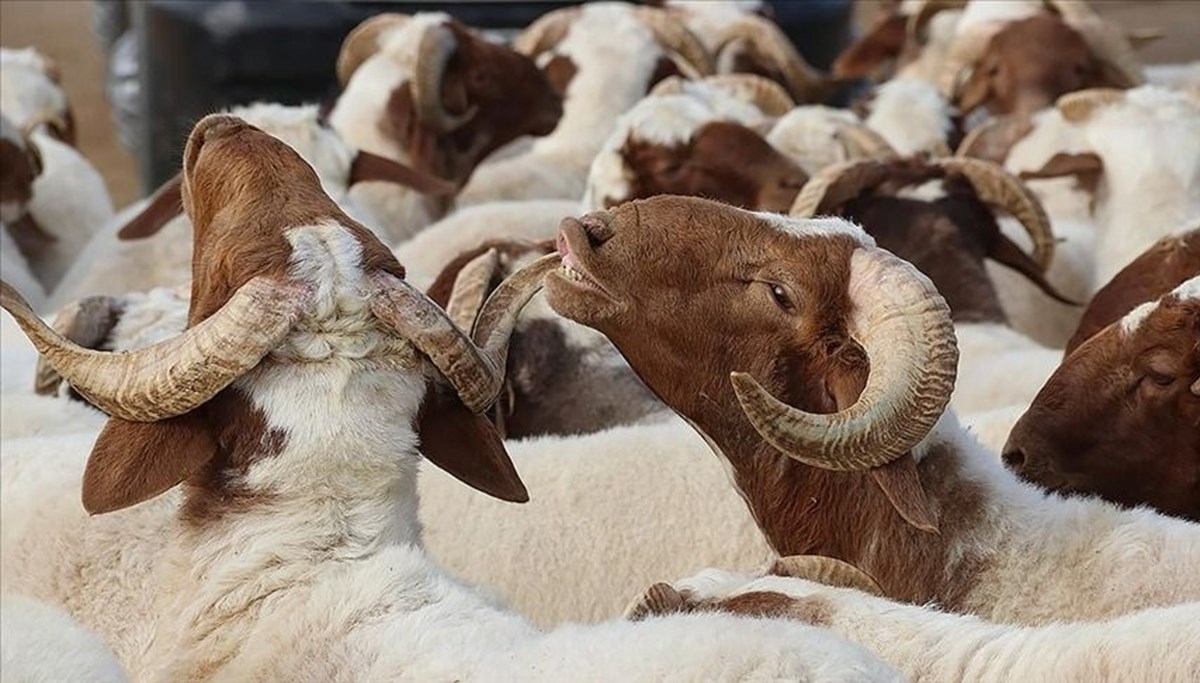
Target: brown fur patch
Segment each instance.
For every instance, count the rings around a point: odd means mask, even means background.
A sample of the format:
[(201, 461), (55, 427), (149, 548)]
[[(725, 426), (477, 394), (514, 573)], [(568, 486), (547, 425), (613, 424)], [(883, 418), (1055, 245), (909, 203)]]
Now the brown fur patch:
[(906, 33), (907, 17), (898, 13), (882, 18), (864, 35), (849, 46), (836, 58), (831, 67), (834, 77), (850, 79), (882, 75), (886, 67), (901, 56), (906, 43)]
[(828, 600), (817, 597), (808, 597), (798, 598), (771, 591), (761, 591), (742, 594), (707, 604), (700, 609), (707, 611), (719, 611), (747, 617), (764, 618), (782, 618), (792, 620), (819, 627), (827, 626), (832, 623), (834, 607)]
[(579, 70), (571, 58), (565, 55), (554, 55), (541, 69), (554, 89), (561, 97), (565, 97), (568, 87)]

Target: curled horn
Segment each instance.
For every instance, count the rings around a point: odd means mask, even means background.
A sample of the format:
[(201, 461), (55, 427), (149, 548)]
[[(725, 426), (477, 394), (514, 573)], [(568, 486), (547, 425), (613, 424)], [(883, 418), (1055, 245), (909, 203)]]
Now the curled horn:
[(369, 18), (358, 25), (343, 40), (336, 63), (336, 72), (340, 86), (344, 87), (359, 67), (380, 49), (379, 38), (384, 32), (404, 26), (410, 19), (408, 15), (393, 13), (384, 13)]
[(668, 584), (660, 582), (652, 585), (631, 601), (624, 611), (623, 618), (627, 621), (640, 621), (652, 616), (681, 612), (685, 609), (684, 599), (674, 587)]
[(444, 109), (441, 94), (441, 88), (447, 64), (457, 48), (456, 39), (443, 24), (427, 27), (421, 38), (416, 61), (416, 72), (413, 83), (413, 95), (422, 123), (439, 132), (448, 132), (460, 128), (476, 116), (479, 107), (472, 105), (462, 114), (451, 114)]
[(59, 335), (36, 316), (22, 297), (8, 283), (0, 282), (0, 306), (9, 312), (47, 362), (87, 400), (114, 417), (137, 422), (150, 422), (183, 415), (204, 403), (255, 366), (286, 337), (312, 298), (306, 287), (259, 276), (242, 285), (216, 313), (178, 336), (129, 353), (107, 353), (84, 348)]
[(813, 101), (824, 99), (830, 81), (806, 61), (787, 37), (774, 22), (757, 16), (745, 15), (729, 25), (716, 41), (717, 46), (715, 50), (718, 54), (728, 45), (737, 40), (744, 40), (762, 50), (763, 54), (771, 60), (783, 76), (791, 94), (801, 101)]
[(1006, 159), (1012, 147), (1032, 130), (1033, 126), (1031, 118), (1023, 114), (1011, 114), (991, 118), (971, 130), (963, 139), (955, 151), (954, 156), (980, 158), (1000, 164)]
[(812, 414), (779, 401), (747, 373), (731, 372), (732, 385), (748, 421), (767, 442), (789, 457), (814, 467), (832, 470), (866, 470), (888, 464), (912, 450), (928, 434), (943, 413), (954, 386), (958, 354), (949, 308), (930, 280), (910, 264), (882, 250), (865, 246), (851, 253), (848, 294), (851, 310), (847, 323), (851, 335), (861, 344), (869, 359), (870, 371), (862, 394), (853, 406), (834, 414)]
[(831, 557), (811, 555), (780, 557), (772, 566), (769, 574), (804, 579), (835, 587), (855, 589), (870, 594), (882, 597), (886, 595), (875, 579), (865, 572), (850, 564)]
[(1059, 15), (1066, 24), (1078, 32), (1086, 41), (1094, 55), (1111, 67), (1114, 85), (1124, 88), (1137, 86), (1145, 82), (1145, 76), (1132, 44), (1119, 29), (1099, 16), (1082, 0), (1044, 0), (1049, 8)]
[(566, 35), (571, 25), (578, 17), (581, 11), (580, 7), (570, 7), (553, 11), (541, 16), (515, 38), (513, 42), (513, 47), (516, 51), (533, 58), (557, 45)]
[(1044, 273), (1053, 259), (1055, 243), (1050, 221), (1039, 200), (1022, 182), (997, 165), (984, 160), (960, 157), (950, 157), (932, 160), (932, 164), (961, 174), (969, 181), (980, 199), (990, 206), (1004, 210), (1013, 215), (1023, 226), (1033, 242), (1033, 258)]
[[(795, 103), (783, 87), (770, 79), (753, 74), (741, 73), (721, 74), (705, 77), (702, 82), (707, 83), (726, 92), (739, 99), (752, 103), (765, 114), (770, 117), (776, 118), (784, 115), (795, 107)], [(650, 96), (659, 96), (681, 94), (685, 92), (686, 84), (694, 81), (678, 76), (671, 76), (657, 83), (650, 92)]]
[(446, 309), (447, 315), (459, 328), (466, 330), (471, 329), (488, 293), (488, 285), (499, 269), (500, 261), (498, 251), (492, 247), (469, 262), (457, 273)]
[(789, 212), (790, 216), (797, 218), (809, 218), (834, 212), (847, 201), (861, 194), (865, 189), (876, 186), (888, 176), (888, 166), (875, 159), (857, 159), (827, 166), (809, 180), (796, 198)]
[(909, 16), (906, 26), (906, 42), (911, 45), (919, 45), (924, 43), (924, 29), (934, 16), (944, 10), (956, 10), (961, 9), (967, 5), (967, 0), (925, 0), (916, 11)]
[(885, 138), (876, 131), (861, 123), (847, 123), (838, 121), (835, 133), (838, 140), (842, 145), (849, 158), (855, 159), (860, 158), (891, 159), (899, 156)]
[[(97, 349), (107, 340), (118, 321), (124, 304), (114, 296), (101, 295), (88, 297), (71, 303), (60, 310), (51, 323), (50, 327), (69, 341), (88, 349)], [(44, 356), (39, 355), (35, 371), (34, 390), (36, 394), (51, 396), (56, 395), (62, 382), (62, 377), (46, 360)]]
[(424, 294), (404, 281), (389, 274), (381, 273), (374, 276), (375, 290), (371, 298), (371, 307), (376, 316), (428, 357), (455, 389), (464, 405), (474, 413), (481, 414), (496, 401), (503, 384), (508, 341), (520, 310), (541, 287), (543, 276), (561, 262), (558, 254), (549, 254), (507, 278), (489, 297), (476, 321), (473, 338), (467, 336), (441, 308)]
[(633, 8), (636, 17), (651, 29), (659, 43), (669, 50), (681, 56), (694, 70), (697, 76), (705, 76), (713, 73), (712, 57), (699, 39), (677, 18), (658, 8), (643, 6)]
[(1122, 101), (1126, 95), (1123, 90), (1112, 88), (1092, 88), (1065, 94), (1057, 100), (1056, 107), (1066, 121), (1077, 123), (1085, 121), (1098, 109), (1106, 105)]

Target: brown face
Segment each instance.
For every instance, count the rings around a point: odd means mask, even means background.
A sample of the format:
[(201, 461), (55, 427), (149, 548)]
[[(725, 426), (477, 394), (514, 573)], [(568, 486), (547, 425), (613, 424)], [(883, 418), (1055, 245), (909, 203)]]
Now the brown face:
[(633, 173), (630, 198), (643, 198), (666, 194), (706, 197), (740, 207), (786, 213), (808, 178), (802, 169), (787, 157), (776, 150), (754, 131), (733, 122), (712, 122), (701, 127), (687, 144), (671, 147), (631, 140), (620, 150), (626, 165)]
[(444, 160), (441, 173), (445, 178), (466, 179), (479, 161), (499, 147), (523, 135), (543, 136), (552, 132), (562, 114), (561, 96), (531, 59), (505, 46), (487, 41), (455, 20), (446, 24), (455, 36), (457, 48), (447, 64), (442, 86), (443, 105), (451, 114), (459, 114), (478, 106), (478, 114), (463, 127), (447, 134), (439, 144)]
[(655, 393), (682, 414), (707, 425), (732, 419), (744, 423), (728, 379), (731, 370), (750, 372), (778, 397), (807, 411), (827, 413), (853, 405), (866, 379), (867, 363), (862, 348), (850, 338), (845, 327), (849, 257), (859, 243), (852, 237), (839, 235), (801, 239), (774, 226), (767, 218), (709, 200), (666, 196), (637, 201), (563, 222), (558, 243), (564, 261), (576, 274), (558, 271), (545, 279), (549, 304), (561, 314), (606, 334)]
[(957, 98), (964, 113), (984, 104), (995, 114), (1029, 114), (1052, 105), (1061, 94), (1103, 85), (1103, 69), (1082, 36), (1056, 17), (1046, 15), (1012, 22), (992, 38), (981, 60), (961, 89)]
[(1133, 333), (1126, 333), (1118, 322), (1091, 338), (1068, 357), (1048, 381), (1014, 429), (1002, 455), (1007, 466), (1023, 478), (1050, 489), (1094, 494), (1124, 505), (1149, 504), (1165, 512), (1200, 519), (1200, 394), (1200, 300), (1166, 297)]

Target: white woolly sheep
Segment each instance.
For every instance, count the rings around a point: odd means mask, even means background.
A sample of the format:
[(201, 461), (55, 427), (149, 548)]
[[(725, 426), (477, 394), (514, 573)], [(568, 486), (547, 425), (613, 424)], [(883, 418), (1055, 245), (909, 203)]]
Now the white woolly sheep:
[[(126, 665), (135, 678), (185, 678), (198, 675), (237, 678), (345, 675), (349, 656), (357, 678), (582, 679), (595, 676), (650, 680), (670, 674), (719, 679), (762, 677), (898, 680), (886, 666), (857, 646), (802, 625), (714, 616), (686, 616), (634, 624), (618, 622), (542, 632), (441, 571), (422, 551), (414, 471), (422, 455), (484, 492), (512, 501), (528, 497), (501, 444), (477, 417), (499, 389), (504, 344), (514, 318), (549, 263), (519, 277), (485, 307), (475, 331), (483, 346), (463, 335), (436, 306), (402, 282), (402, 269), (385, 247), (322, 194), (312, 171), (288, 146), (232, 117), (212, 115), (196, 125), (185, 153), (184, 184), (198, 236), (189, 329), (181, 336), (141, 351), (111, 355), (86, 353), (44, 328), (7, 284), (2, 301), (72, 385), (113, 415), (95, 442), (83, 480), (83, 504), (91, 513), (124, 509), (186, 481), (183, 500), (160, 560), (153, 643)], [(191, 380), (186, 391), (163, 393), (165, 377), (153, 367), (164, 360)], [(146, 468), (147, 449), (168, 454), (162, 468)], [(287, 204), (269, 202), (280, 182), (290, 189)], [(234, 233), (241, 258), (225, 252)], [(306, 360), (302, 373), (293, 363), (283, 358)], [(256, 234), (239, 228), (261, 224)]]
[(63, 681), (87, 681), (91, 683), (122, 683), (128, 679), (110, 650), (96, 635), (82, 628), (63, 612), (49, 605), (22, 596), (4, 595), (0, 598), (0, 629), (6, 635), (0, 643), (0, 666), (4, 671), (5, 679), (27, 683), (57, 683)]
[(9, 118), (22, 130), (29, 131), (42, 127), (53, 136), (69, 145), (74, 145), (76, 136), (74, 120), (67, 96), (61, 84), (61, 76), (57, 63), (34, 48), (17, 49), (0, 48), (0, 113)]

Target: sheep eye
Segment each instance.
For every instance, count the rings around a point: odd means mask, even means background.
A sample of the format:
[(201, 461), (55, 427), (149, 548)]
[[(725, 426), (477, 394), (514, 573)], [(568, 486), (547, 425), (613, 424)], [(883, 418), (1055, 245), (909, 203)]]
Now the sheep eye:
[(1174, 383), (1175, 378), (1169, 375), (1156, 372), (1148, 372), (1145, 378), (1154, 384), (1161, 387), (1167, 387)]
[(771, 295), (777, 305), (786, 312), (794, 312), (795, 308), (784, 289), (780, 285), (774, 284), (769, 285)]

